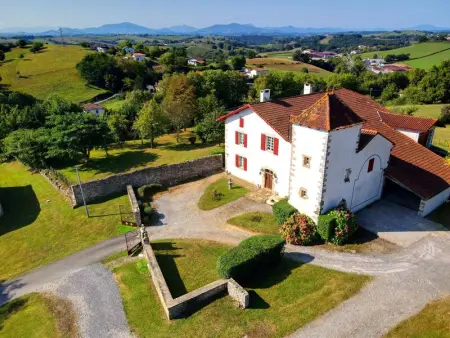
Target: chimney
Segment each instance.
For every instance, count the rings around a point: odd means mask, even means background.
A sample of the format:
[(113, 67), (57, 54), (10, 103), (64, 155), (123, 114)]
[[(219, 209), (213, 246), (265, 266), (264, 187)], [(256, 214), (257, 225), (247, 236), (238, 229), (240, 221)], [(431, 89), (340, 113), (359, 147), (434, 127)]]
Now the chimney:
[(270, 101), (270, 89), (264, 89), (260, 91), (260, 102), (265, 102)]
[(312, 94), (314, 91), (313, 85), (306, 83), (304, 86), (304, 90), (303, 94), (305, 95)]

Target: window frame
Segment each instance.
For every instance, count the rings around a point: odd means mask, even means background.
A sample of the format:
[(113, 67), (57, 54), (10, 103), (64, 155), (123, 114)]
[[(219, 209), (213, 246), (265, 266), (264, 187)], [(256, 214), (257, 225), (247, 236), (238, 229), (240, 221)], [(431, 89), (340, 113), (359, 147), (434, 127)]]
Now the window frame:
[(239, 132), (238, 130), (237, 134), (238, 132), (238, 145), (243, 146), (245, 146), (245, 133)]
[[(306, 168), (310, 168), (311, 166), (311, 159), (312, 159), (311, 157), (306, 155), (302, 155), (302, 166)], [(306, 159), (308, 163), (305, 163), (305, 161)]]
[(303, 188), (300, 188), (299, 195), (301, 199), (308, 199), (308, 194), (307, 189)]
[[(267, 135), (265, 135), (265, 149), (266, 151), (274, 153), (275, 149), (275, 137)], [(269, 144), (269, 139), (271, 139), (271, 145), (272, 149), (270, 149)]]

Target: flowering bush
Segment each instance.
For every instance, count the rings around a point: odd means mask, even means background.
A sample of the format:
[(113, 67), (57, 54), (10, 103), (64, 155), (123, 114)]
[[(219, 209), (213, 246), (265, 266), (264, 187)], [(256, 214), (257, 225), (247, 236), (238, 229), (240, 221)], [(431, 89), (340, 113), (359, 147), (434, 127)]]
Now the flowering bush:
[(336, 245), (343, 245), (355, 232), (358, 228), (356, 221), (355, 215), (349, 210), (345, 208), (337, 209), (330, 212), (334, 219), (335, 227), (334, 233), (330, 241)]
[(317, 230), (314, 221), (309, 217), (303, 214), (297, 212), (292, 215), (284, 224), (281, 228), (280, 231), (282, 235), (286, 242), (290, 244), (301, 245), (307, 245), (311, 243), (316, 237)]

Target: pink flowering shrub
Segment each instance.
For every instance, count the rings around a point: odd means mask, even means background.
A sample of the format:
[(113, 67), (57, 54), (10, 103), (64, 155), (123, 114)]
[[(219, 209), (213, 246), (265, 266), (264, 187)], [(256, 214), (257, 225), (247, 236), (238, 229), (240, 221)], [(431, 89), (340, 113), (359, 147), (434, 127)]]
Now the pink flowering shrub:
[(331, 238), (331, 242), (337, 245), (341, 245), (345, 244), (348, 240), (355, 232), (358, 228), (356, 221), (355, 215), (349, 210), (345, 208), (338, 208), (338, 209), (331, 211), (330, 214), (334, 218), (335, 226), (334, 234)]
[(303, 214), (297, 212), (293, 214), (290, 218), (285, 221), (280, 230), (283, 237), (287, 243), (297, 245), (307, 245), (311, 243), (316, 237), (317, 231), (316, 226), (313, 220), (309, 217)]

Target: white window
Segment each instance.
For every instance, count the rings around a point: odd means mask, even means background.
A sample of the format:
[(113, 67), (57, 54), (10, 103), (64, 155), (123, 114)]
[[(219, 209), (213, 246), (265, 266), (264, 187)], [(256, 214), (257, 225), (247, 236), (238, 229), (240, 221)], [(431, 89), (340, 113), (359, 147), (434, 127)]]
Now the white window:
[(303, 155), (303, 167), (305, 167), (310, 168), (311, 158), (308, 156)]
[(240, 145), (244, 145), (245, 141), (244, 142), (245, 137), (243, 133), (238, 133), (238, 144)]
[(269, 136), (266, 136), (266, 150), (268, 151), (272, 151), (273, 153), (274, 149), (274, 138)]
[(306, 199), (308, 198), (307, 191), (306, 189), (302, 188), (301, 187), (299, 194), (301, 198)]

